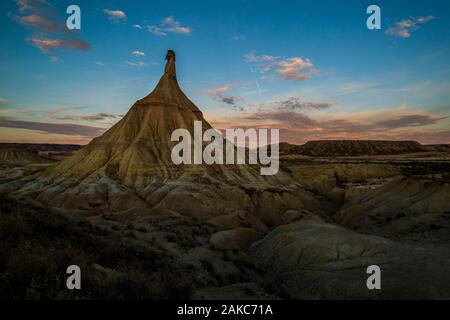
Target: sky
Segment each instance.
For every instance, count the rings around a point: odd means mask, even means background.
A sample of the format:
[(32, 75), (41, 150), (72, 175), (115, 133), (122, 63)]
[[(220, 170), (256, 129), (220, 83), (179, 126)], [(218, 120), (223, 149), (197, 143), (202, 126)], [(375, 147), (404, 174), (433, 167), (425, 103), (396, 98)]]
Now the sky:
[[(122, 118), (135, 101), (151, 92), (162, 74), (167, 50), (174, 49), (177, 55), (177, 73), (180, 86), (186, 94), (203, 112), (206, 119), (216, 128), (280, 128), (281, 140), (298, 144), (311, 140), (336, 139), (415, 140), (425, 144), (450, 143), (450, 2), (440, 0), (376, 1), (350, 0), (279, 1), (245, 0), (212, 1), (102, 0), (1, 0), (0, 9), (0, 142), (71, 143), (86, 144)], [(381, 8), (381, 30), (369, 30), (365, 24), (369, 16), (365, 11), (373, 3)], [(66, 26), (68, 5), (78, 5), (81, 13), (81, 30), (69, 30)]]

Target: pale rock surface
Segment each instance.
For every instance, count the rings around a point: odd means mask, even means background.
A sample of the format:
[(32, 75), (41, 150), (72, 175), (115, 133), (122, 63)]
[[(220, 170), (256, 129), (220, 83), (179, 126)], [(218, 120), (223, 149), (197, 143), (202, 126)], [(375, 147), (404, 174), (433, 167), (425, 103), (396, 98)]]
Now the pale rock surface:
[(242, 250), (246, 251), (250, 246), (251, 244), (260, 239), (261, 239), (262, 235), (253, 229), (241, 227), (235, 229), (220, 231), (212, 235), (209, 242), (214, 248), (226, 250)]
[(287, 164), (283, 166), (290, 172), (292, 177), (303, 186), (308, 189), (315, 190), (322, 194), (325, 194), (331, 191), (335, 188), (338, 181), (345, 182), (358, 182), (376, 178), (390, 178), (398, 176), (402, 174), (399, 168), (395, 166), (387, 164), (374, 164), (368, 163), (346, 164), (341, 163), (333, 164), (307, 164), (291, 162), (287, 161)]
[(336, 215), (336, 222), (346, 227), (365, 232), (375, 232), (393, 236), (399, 236), (425, 228), (432, 229), (444, 236), (445, 231), (448, 235), (445, 239), (450, 239), (450, 186), (448, 182), (417, 178), (397, 178), (380, 187), (353, 197), (341, 209)]
[[(252, 246), (251, 251), (256, 259), (274, 275), (276, 281), (294, 298), (319, 299), (341, 299), (352, 298), (356, 299), (373, 298), (450, 298), (450, 290), (447, 285), (450, 280), (450, 256), (447, 249), (440, 250), (436, 248), (432, 250), (420, 246), (400, 243), (382, 237), (359, 234), (325, 222), (318, 218), (310, 218), (276, 228), (263, 239)], [(382, 290), (368, 290), (366, 284), (367, 277), (366, 270), (369, 265), (379, 265), (382, 271)]]
[(212, 226), (220, 230), (226, 230), (233, 229), (241, 227), (246, 227), (251, 228), (257, 231), (265, 233), (268, 229), (259, 219), (250, 213), (244, 211), (233, 213), (231, 214), (221, 215), (205, 221)]

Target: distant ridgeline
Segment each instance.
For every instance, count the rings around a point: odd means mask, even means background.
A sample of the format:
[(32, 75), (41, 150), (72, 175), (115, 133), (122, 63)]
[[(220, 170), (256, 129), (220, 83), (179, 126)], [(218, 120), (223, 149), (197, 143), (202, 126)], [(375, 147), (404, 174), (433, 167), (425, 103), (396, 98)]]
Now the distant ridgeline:
[(6, 164), (7, 165), (24, 165), (34, 163), (43, 163), (49, 161), (26, 149), (6, 148), (0, 148), (0, 165)]
[[(372, 155), (386, 155), (414, 153), (432, 151), (442, 151), (432, 146), (422, 145), (415, 141), (388, 141), (366, 140), (324, 140), (320, 141), (310, 141), (300, 146), (295, 146), (284, 144), (284, 146), (280, 146), (280, 150), (289, 153), (294, 153), (312, 156), (349, 156)], [(439, 149), (445, 149), (443, 146)]]
[(74, 144), (50, 144), (28, 143), (0, 143), (0, 149), (24, 149), (36, 153), (43, 151), (61, 152), (76, 151), (78, 150), (83, 146)]

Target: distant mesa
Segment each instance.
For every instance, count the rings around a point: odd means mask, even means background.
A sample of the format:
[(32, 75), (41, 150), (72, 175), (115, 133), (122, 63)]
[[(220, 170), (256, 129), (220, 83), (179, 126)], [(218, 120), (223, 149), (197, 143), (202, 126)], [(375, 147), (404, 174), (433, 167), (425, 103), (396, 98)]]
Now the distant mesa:
[[(361, 140), (319, 140), (317, 141), (310, 141), (300, 146), (285, 144), (280, 150), (284, 149), (286, 153), (293, 153), (311, 156), (320, 156), (324, 157), (339, 156), (353, 156), (376, 155), (390, 155), (414, 153), (433, 151), (437, 150), (432, 146), (426, 146), (414, 141), (395, 141)], [(441, 149), (445, 149), (443, 146)]]
[(83, 146), (76, 144), (59, 144), (37, 143), (0, 143), (0, 149), (6, 149), (10, 148), (17, 149), (22, 149), (30, 151), (35, 153), (44, 152), (74, 152), (80, 149)]
[(82, 147), (81, 145), (71, 144), (50, 144), (28, 143), (0, 143), (0, 150), (9, 149), (13, 149), (27, 151), (38, 155), (43, 158), (53, 160), (60, 160), (66, 157), (71, 156)]
[(437, 151), (442, 152), (450, 152), (450, 144), (437, 144), (433, 145), (430, 145), (430, 147), (431, 147)]

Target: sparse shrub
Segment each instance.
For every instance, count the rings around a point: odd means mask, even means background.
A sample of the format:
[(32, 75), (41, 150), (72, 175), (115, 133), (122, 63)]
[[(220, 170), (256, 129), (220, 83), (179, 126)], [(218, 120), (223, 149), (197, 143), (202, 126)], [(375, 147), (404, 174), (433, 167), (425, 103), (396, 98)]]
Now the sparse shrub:
[(149, 231), (144, 227), (139, 227), (137, 228), (136, 229), (136, 230), (143, 233), (147, 233)]
[[(98, 227), (94, 227), (86, 220), (65, 216), (59, 213), (16, 203), (13, 199), (0, 198), (0, 300), (23, 299), (188, 299), (194, 287), (192, 276), (176, 263), (175, 259), (166, 252), (148, 244), (144, 245), (131, 238), (122, 238), (118, 232), (108, 232)], [(82, 290), (68, 291), (65, 286), (66, 268), (73, 263), (82, 268)]]
[(11, 242), (13, 243), (18, 241), (25, 232), (25, 224), (23, 218), (20, 214), (16, 213), (17, 214), (2, 214), (0, 217), (0, 241)]

